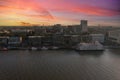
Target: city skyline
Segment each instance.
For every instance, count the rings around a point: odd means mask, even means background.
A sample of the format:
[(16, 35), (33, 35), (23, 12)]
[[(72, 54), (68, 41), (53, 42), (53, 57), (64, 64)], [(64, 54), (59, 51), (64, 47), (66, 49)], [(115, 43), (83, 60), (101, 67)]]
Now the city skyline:
[(28, 25), (26, 26), (33, 25), (43, 25), (59, 24), (67, 25), (72, 24), (79, 24), (79, 21), (83, 19), (85, 19), (89, 20), (89, 24), (87, 25), (99, 25), (115, 26), (119, 26), (120, 24), (120, 9), (119, 5), (120, 1), (118, 0), (81, 0), (58, 0), (60, 1), (54, 0), (0, 0), (0, 26), (19, 26)]

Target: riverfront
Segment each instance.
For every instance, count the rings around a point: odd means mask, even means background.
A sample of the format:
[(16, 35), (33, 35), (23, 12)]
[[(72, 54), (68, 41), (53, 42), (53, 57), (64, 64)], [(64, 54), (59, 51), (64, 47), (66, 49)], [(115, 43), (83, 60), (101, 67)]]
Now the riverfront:
[(105, 51), (101, 52), (97, 51), (85, 52), (77, 52), (73, 50), (57, 50), (37, 51), (19, 50), (20, 51), (15, 50), (7, 51), (0, 51), (0, 80), (120, 80), (120, 57), (120, 50), (116, 49), (106, 49)]

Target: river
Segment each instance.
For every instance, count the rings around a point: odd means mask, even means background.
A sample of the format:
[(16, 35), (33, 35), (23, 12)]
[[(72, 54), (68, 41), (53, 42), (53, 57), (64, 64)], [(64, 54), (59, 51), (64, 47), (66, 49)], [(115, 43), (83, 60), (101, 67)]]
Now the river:
[(81, 52), (77, 52), (73, 50), (58, 50), (54, 51), (50, 50), (46, 51), (21, 51), (23, 50), (16, 51), (18, 50), (10, 51), (1, 51), (0, 54), (0, 80), (120, 80), (120, 50), (118, 49), (106, 49), (106, 50), (102, 52), (94, 51)]

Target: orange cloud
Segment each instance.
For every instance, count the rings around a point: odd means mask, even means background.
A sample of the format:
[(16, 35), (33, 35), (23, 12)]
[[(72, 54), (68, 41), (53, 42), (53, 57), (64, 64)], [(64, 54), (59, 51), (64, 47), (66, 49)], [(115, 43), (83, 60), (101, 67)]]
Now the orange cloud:
[(27, 1), (21, 0), (17, 0), (19, 1), (13, 0), (0, 0), (0, 11), (1, 9), (0, 13), (1, 11), (0, 16), (2, 14), (11, 15), (9, 16), (13, 15), (17, 15), (22, 17), (20, 18), (26, 17), (37, 18), (49, 20), (47, 19), (51, 20), (54, 19), (54, 18), (48, 10), (44, 8), (39, 4), (36, 2), (28, 0), (30, 1), (25, 0)]
[(32, 26), (32, 24), (27, 22), (21, 22), (19, 23), (23, 26)]

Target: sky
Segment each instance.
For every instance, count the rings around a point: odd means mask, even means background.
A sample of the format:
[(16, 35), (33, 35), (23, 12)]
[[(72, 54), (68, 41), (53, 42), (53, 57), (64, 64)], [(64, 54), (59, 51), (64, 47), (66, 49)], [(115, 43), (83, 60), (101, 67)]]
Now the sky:
[(120, 8), (119, 3), (120, 5), (120, 0), (0, 0), (0, 26), (25, 26), (42, 25), (51, 25), (56, 24), (69, 25), (80, 24), (80, 20), (85, 19), (83, 20), (88, 20), (89, 25), (96, 25), (113, 26), (119, 26), (120, 28)]

